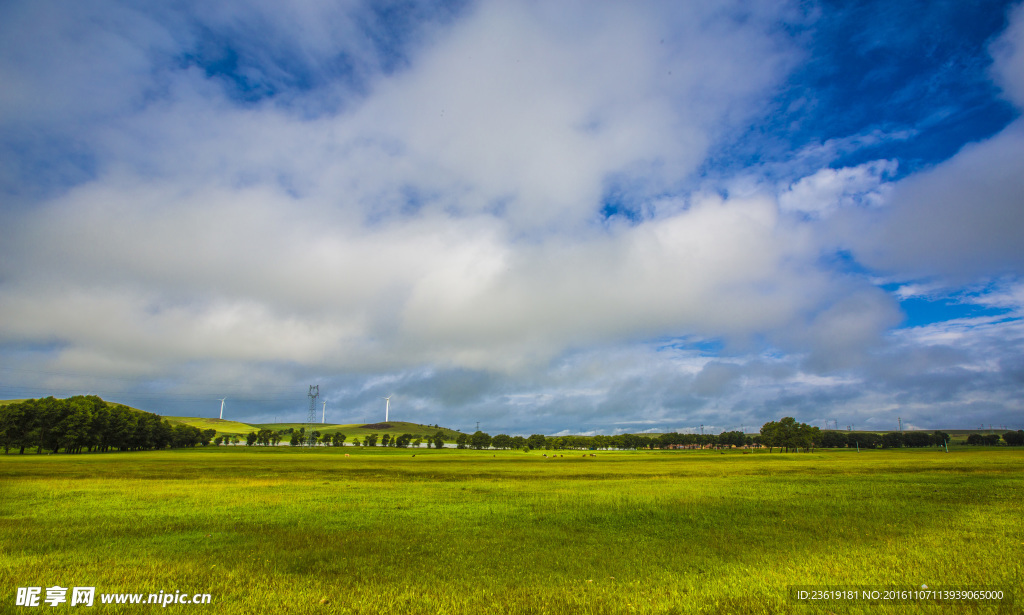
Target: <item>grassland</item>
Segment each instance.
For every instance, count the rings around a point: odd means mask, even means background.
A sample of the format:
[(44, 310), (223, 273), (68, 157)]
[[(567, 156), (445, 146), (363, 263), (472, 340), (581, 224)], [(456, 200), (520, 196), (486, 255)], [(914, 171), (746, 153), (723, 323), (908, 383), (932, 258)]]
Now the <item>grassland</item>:
[[(796, 454), (687, 451), (568, 453), (553, 459), (536, 452), (351, 448), (310, 450), (209, 448), (201, 450), (77, 455), (0, 455), (0, 612), (14, 611), (14, 588), (21, 586), (95, 586), (98, 592), (211, 592), (214, 604), (202, 607), (168, 606), (180, 613), (553, 613), (904, 613), (1021, 612), (1024, 577), (1024, 451), (1008, 449), (906, 450)], [(987, 585), (1016, 591), (1016, 604), (991, 607), (829, 605), (819, 610), (787, 601), (787, 586), (819, 583), (942, 587)], [(128, 605), (97, 610), (107, 613), (157, 612), (155, 607)], [(78, 609), (43, 606), (48, 613)]]

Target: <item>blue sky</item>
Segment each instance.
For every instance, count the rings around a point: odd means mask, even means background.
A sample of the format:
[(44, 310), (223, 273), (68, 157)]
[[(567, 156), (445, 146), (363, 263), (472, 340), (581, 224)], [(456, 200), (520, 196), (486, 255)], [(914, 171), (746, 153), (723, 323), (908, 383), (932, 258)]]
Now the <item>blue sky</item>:
[(389, 394), (394, 418), (513, 434), (753, 429), (780, 416), (873, 429), (918, 428), (1024, 427), (1024, 253), (1019, 240), (1024, 230), (1024, 9), (1012, 2), (708, 3), (300, 2), (237, 2), (8, 2), (0, 6), (0, 356), (0, 398), (92, 393), (164, 414), (213, 416), (227, 395), (226, 416), (254, 422), (304, 419), (308, 384), (319, 384), (331, 421), (377, 421)]

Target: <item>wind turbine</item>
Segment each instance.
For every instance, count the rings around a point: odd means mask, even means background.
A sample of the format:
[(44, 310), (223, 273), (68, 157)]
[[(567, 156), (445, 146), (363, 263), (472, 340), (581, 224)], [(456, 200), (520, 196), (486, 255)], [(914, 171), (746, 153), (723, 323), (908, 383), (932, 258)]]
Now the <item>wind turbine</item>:
[(389, 401), (391, 396), (387, 396), (389, 397), (381, 397), (381, 398), (386, 400), (386, 406), (385, 423), (388, 422), (389, 408)]
[(325, 418), (326, 404), (326, 400), (325, 402), (324, 400), (323, 405), (322, 424), (325, 424)]
[(223, 398), (219, 400), (221, 401), (220, 416), (221, 421), (223, 419), (223, 415), (224, 405), (226, 398)]

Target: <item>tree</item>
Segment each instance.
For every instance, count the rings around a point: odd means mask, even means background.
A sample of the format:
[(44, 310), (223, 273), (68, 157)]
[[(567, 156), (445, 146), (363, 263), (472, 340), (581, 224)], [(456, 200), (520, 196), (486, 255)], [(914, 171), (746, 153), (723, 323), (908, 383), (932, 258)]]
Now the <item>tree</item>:
[(389, 446), (390, 440), (391, 442), (391, 437), (389, 434), (385, 433), (381, 439), (381, 446), (385, 447)]
[(172, 426), (166, 419), (162, 421), (156, 421), (152, 426), (152, 448), (159, 450), (170, 447), (172, 439)]
[(412, 443), (414, 447), (419, 448), (424, 440), (422, 436), (418, 436)]
[[(731, 431), (729, 432), (722, 432), (718, 437), (718, 444), (722, 446), (743, 446), (745, 442), (745, 435), (740, 431)], [(674, 436), (678, 436), (678, 434), (667, 434), (673, 441), (670, 443), (676, 444)]]
[(31, 402), (35, 400), (24, 402), (15, 403), (0, 408), (0, 441), (4, 445), (5, 454), (12, 448), (19, 448), (19, 454), (24, 454), (25, 449), (29, 442), (29, 435), (34, 427), (35, 417)]
[(438, 431), (433, 437), (432, 439), (435, 449), (442, 449), (446, 438), (445, 434), (441, 431)]
[(492, 439), (490, 435), (484, 432), (478, 430), (471, 436), (470, 441), (472, 447), (477, 450), (485, 449), (490, 447), (491, 441)]
[(1015, 431), (1009, 431), (1001, 435), (1007, 446), (1024, 446), (1024, 430), (1019, 430)]
[(469, 437), (465, 434), (460, 433), (456, 440), (457, 448), (462, 449), (466, 448), (469, 441)]
[(11, 448), (18, 448), (23, 455), (25, 447), (34, 446), (38, 452), (43, 451), (72, 453), (108, 451), (112, 448), (120, 450), (146, 450), (152, 448), (163, 448), (174, 443), (175, 435), (182, 446), (190, 446), (202, 441), (202, 432), (195, 428), (177, 430), (157, 415), (128, 408), (118, 404), (109, 404), (97, 396), (89, 395), (58, 399), (52, 397), (36, 400), (28, 400), (0, 408), (0, 443), (8, 454)]
[(933, 445), (934, 440), (933, 435), (920, 431), (908, 431), (903, 434), (904, 445), (908, 447), (919, 448)]
[(775, 447), (782, 447), (782, 433), (778, 422), (773, 421), (763, 424), (760, 430), (762, 444), (769, 447), (769, 452), (771, 453)]
[(536, 450), (545, 448), (546, 442), (546, 437), (540, 434), (533, 434), (526, 439), (526, 446), (532, 450)]
[(820, 429), (804, 423), (797, 423), (793, 417), (785, 417), (777, 422), (770, 422), (763, 425), (760, 432), (763, 443), (768, 446), (771, 452), (774, 447), (784, 448), (787, 453), (791, 449), (810, 449), (820, 437)]
[(493, 437), (491, 441), (491, 445), (495, 448), (504, 450), (512, 447), (512, 438), (505, 434), (500, 434)]
[(882, 435), (882, 448), (898, 448), (902, 446), (903, 442), (903, 434), (899, 432), (890, 432)]
[[(50, 449), (55, 453), (62, 447), (67, 453), (78, 453), (90, 440), (90, 428), (93, 420), (94, 406), (94, 400), (81, 396), (77, 396), (65, 401), (58, 413), (61, 418), (56, 428), (51, 430), (48, 444)], [(104, 405), (101, 399), (100, 404)]]
[(825, 431), (821, 433), (819, 446), (823, 448), (845, 448), (848, 443), (848, 438), (846, 433), (838, 431)]
[(57, 450), (60, 446), (59, 442), (63, 429), (60, 425), (62, 420), (68, 411), (68, 400), (57, 400), (51, 396), (36, 402), (35, 407), (36, 418), (35, 427), (32, 434), (37, 454), (42, 452), (43, 448)]
[[(258, 440), (258, 436), (256, 432), (249, 432), (246, 437), (246, 446), (252, 446), (256, 444)], [(291, 444), (294, 446), (297, 444), (297, 436), (293, 435)]]
[(870, 432), (856, 432), (848, 434), (851, 447), (866, 449), (874, 449), (882, 446), (882, 437), (876, 433)]
[(378, 439), (378, 434), (372, 434), (364, 437), (364, 446), (375, 447)]

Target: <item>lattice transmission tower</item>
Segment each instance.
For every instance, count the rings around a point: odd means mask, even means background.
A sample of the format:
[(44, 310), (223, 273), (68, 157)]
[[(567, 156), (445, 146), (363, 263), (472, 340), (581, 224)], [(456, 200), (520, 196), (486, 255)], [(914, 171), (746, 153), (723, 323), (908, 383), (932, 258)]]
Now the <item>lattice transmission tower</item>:
[(319, 394), (318, 385), (310, 385), (308, 394), (310, 401), (309, 410), (306, 423), (306, 444), (312, 446), (314, 445), (312, 434), (317, 423), (316, 418), (316, 404)]

